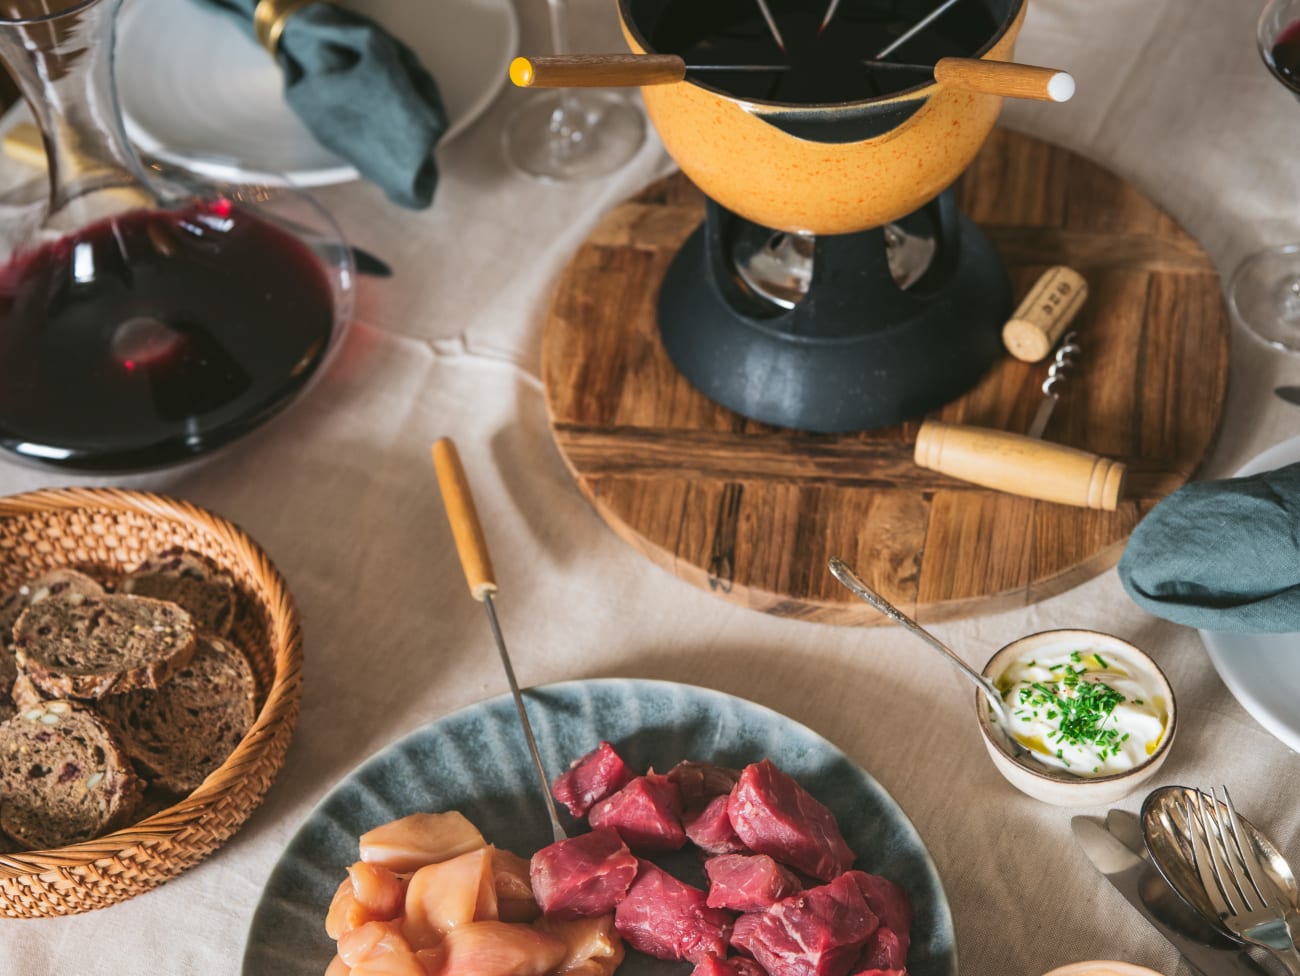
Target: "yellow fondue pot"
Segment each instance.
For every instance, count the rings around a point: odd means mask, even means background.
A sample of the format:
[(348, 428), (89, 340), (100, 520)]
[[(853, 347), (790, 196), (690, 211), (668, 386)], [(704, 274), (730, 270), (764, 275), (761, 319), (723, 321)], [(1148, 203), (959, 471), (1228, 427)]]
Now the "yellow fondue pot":
[[(995, 124), (1003, 98), (945, 87), (932, 81), (887, 96), (824, 104), (797, 104), (738, 97), (690, 78), (682, 83), (642, 87), (646, 110), (668, 151), (685, 174), (711, 199), (744, 218), (775, 230), (839, 235), (881, 226), (917, 210), (951, 184), (971, 162)], [(974, 57), (1009, 62), (1026, 12), (1026, 0), (968, 0), (985, 4), (999, 21), (996, 30)], [(669, 0), (618, 0), (620, 21), (627, 44), (635, 54), (656, 53), (647, 36)]]

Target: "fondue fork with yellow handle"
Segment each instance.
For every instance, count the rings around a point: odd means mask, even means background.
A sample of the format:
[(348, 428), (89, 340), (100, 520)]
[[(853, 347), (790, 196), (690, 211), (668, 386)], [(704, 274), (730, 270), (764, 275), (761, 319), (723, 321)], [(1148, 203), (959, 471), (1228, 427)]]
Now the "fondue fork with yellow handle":
[[(632, 87), (673, 84), (683, 82), (688, 71), (779, 72), (790, 70), (789, 64), (755, 65), (689, 65), (677, 54), (586, 54), (516, 57), (510, 66), (510, 77), (515, 86), (531, 88), (608, 87)], [(1064, 103), (1074, 95), (1074, 77), (1062, 70), (1019, 63), (970, 58), (949, 57), (941, 59), (933, 66), (869, 60), (862, 61), (865, 66), (930, 74), (934, 82), (942, 87), (982, 94)]]

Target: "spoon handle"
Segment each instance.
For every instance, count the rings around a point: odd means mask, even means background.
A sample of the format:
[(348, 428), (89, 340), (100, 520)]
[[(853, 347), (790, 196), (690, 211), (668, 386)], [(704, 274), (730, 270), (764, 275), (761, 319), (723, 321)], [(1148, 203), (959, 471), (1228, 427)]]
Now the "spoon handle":
[(935, 636), (904, 614), (865, 582), (838, 557), (831, 557), (828, 563), (830, 571), (844, 585), (860, 598), (912, 634), (944, 653), (953, 663), (990, 696), (1000, 702), (1000, 696), (990, 682)]

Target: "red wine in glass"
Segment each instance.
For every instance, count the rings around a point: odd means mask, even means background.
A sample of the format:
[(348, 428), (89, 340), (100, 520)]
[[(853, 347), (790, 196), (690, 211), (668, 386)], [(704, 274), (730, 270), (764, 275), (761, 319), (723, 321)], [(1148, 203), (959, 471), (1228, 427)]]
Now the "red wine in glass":
[(1300, 20), (1295, 20), (1284, 27), (1274, 39), (1266, 60), (1276, 76), (1293, 91), (1300, 95)]
[(0, 269), (0, 445), (28, 458), (81, 469), (126, 470), (174, 463), (230, 440), (277, 412), (307, 382), (325, 356), (335, 324), (335, 305), (331, 281), (321, 261), (301, 240), (245, 208), (219, 199), (176, 209), (129, 212), (18, 254)]

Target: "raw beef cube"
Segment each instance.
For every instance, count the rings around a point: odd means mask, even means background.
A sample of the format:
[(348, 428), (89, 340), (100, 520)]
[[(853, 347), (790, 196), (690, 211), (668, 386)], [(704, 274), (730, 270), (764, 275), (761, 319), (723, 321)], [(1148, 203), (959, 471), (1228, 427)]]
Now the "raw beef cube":
[(569, 769), (558, 777), (552, 785), (553, 796), (576, 817), (585, 817), (593, 804), (615, 793), (633, 778), (633, 774), (609, 742), (602, 740), (595, 749), (571, 763)]
[(880, 918), (880, 927), (865, 947), (857, 964), (862, 970), (904, 970), (910, 940), (910, 927), (913, 915), (910, 899), (902, 888), (887, 878), (858, 871), (848, 872), (854, 880), (871, 910)]
[(892, 930), (882, 925), (876, 931), (863, 949), (854, 965), (853, 973), (887, 972), (904, 970), (908, 943), (906, 936), (901, 937)]
[(681, 792), (684, 808), (689, 809), (697, 807), (718, 796), (729, 794), (740, 777), (740, 771), (706, 762), (682, 761), (671, 768), (667, 774), (668, 778), (677, 784)]
[(728, 795), (715, 796), (704, 808), (684, 814), (683, 825), (688, 839), (708, 854), (723, 854), (742, 853), (748, 850), (733, 828), (728, 813)]
[(861, 950), (878, 927), (879, 919), (869, 908), (853, 878), (846, 874), (827, 884), (784, 899), (765, 911), (743, 915), (735, 922), (731, 943), (754, 957), (771, 976), (846, 976), (856, 963)]
[(787, 774), (766, 759), (745, 768), (729, 799), (728, 814), (737, 835), (754, 852), (768, 855), (780, 862), (822, 881), (830, 881), (848, 870), (854, 859), (853, 853), (844, 840), (832, 813)]
[(733, 913), (708, 907), (705, 892), (681, 882), (653, 864), (643, 860), (636, 878), (626, 896), (619, 904), (615, 914), (615, 928), (633, 948), (659, 959), (670, 960), (684, 959), (698, 964), (708, 957), (725, 957), (731, 929)]
[(530, 880), (535, 897), (544, 914), (550, 917), (565, 918), (587, 917), (611, 912), (627, 892), (637, 874), (638, 861), (613, 829), (596, 829), (589, 833), (553, 843), (535, 853), (530, 862)]
[(701, 962), (691, 971), (690, 976), (768, 976), (759, 965), (752, 960), (739, 957), (733, 957), (723, 960), (710, 957)]
[(636, 777), (615, 794), (595, 804), (590, 810), (589, 822), (593, 827), (607, 827), (616, 830), (628, 847), (638, 852), (654, 852), (675, 850), (684, 846), (687, 838), (682, 822), (682, 807), (679, 788), (665, 776), (651, 772), (644, 776)]
[(802, 886), (796, 877), (767, 855), (749, 855), (729, 854), (706, 859), (704, 866), (710, 885), (706, 903), (711, 907), (731, 909), (742, 912), (760, 911), (801, 890)]

